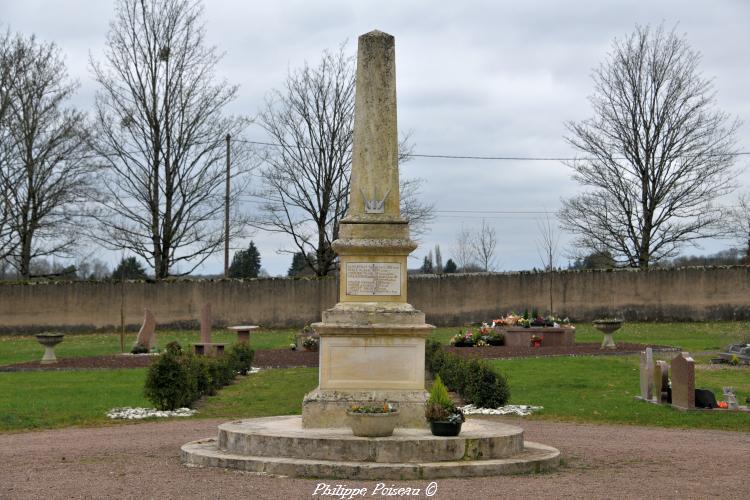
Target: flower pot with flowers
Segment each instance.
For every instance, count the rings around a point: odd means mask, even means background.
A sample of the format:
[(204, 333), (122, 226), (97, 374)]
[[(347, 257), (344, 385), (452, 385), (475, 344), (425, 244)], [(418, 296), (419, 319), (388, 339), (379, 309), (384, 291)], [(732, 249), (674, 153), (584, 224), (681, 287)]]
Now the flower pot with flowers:
[(530, 344), (531, 346), (536, 348), (541, 347), (542, 343), (542, 337), (541, 337), (537, 335), (532, 335), (530, 339)]
[(429, 398), (425, 405), (425, 418), (430, 424), (432, 434), (438, 436), (456, 436), (460, 433), (462, 424), (465, 420), (463, 413), (452, 401), (445, 386), (438, 375), (437, 375), (431, 388)]
[(394, 406), (386, 402), (381, 404), (365, 405), (352, 405), (347, 412), (353, 434), (359, 437), (386, 437), (392, 435), (397, 423), (398, 409)]
[(471, 347), (475, 345), (476, 341), (473, 332), (469, 330), (464, 331), (466, 332), (460, 331), (451, 338), (450, 343), (452, 346), (459, 347)]
[(311, 336), (306, 338), (305, 338), (303, 342), (303, 348), (307, 351), (318, 351), (319, 347), (319, 340), (316, 338)]

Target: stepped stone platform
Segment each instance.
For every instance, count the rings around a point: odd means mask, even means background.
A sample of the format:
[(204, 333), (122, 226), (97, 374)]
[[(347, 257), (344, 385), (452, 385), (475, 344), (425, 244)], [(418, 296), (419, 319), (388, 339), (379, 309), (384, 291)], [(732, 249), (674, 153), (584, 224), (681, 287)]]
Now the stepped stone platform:
[(549, 446), (524, 441), (522, 428), (488, 420), (470, 419), (464, 423), (461, 434), (456, 437), (435, 437), (427, 429), (397, 428), (392, 436), (381, 438), (364, 438), (354, 436), (349, 428), (303, 428), (300, 415), (251, 419), (226, 423), (219, 426), (218, 437), (191, 442), (182, 446), (181, 457), (184, 464), (195, 466), (207, 466), (294, 477), (337, 478), (369, 480), (384, 479), (424, 479), (483, 476), (538, 472), (555, 469), (559, 464), (559, 451)]

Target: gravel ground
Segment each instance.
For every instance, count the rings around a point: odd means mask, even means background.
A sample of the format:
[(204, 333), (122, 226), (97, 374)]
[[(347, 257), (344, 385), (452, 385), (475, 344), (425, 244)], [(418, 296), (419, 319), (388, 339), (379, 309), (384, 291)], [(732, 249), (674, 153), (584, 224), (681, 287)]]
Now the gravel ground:
[[(344, 480), (308, 480), (271, 477), (218, 469), (187, 468), (179, 463), (179, 447), (186, 442), (214, 435), (219, 420), (175, 420), (167, 422), (115, 425), (97, 428), (78, 428), (0, 435), (0, 499), (113, 498), (300, 499), (311, 498), (319, 483), (369, 489), (366, 498), (381, 498), (372, 494), (378, 482), (356, 482)], [(527, 439), (554, 446), (561, 450), (565, 463), (558, 472), (536, 475), (436, 480), (437, 492), (432, 498), (447, 499), (541, 498), (706, 498), (716, 496), (726, 498), (748, 498), (748, 471), (750, 467), (750, 434), (719, 431), (677, 430), (625, 426), (583, 425), (503, 418), (504, 422), (522, 425)], [(386, 481), (385, 486), (421, 488), (423, 493), (430, 481)]]

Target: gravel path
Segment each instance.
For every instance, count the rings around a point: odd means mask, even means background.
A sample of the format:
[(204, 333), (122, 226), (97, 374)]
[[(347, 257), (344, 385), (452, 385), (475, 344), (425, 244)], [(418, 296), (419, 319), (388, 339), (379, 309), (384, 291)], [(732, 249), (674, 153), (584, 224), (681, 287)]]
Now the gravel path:
[[(99, 428), (78, 428), (0, 435), (0, 499), (115, 498), (298, 499), (339, 497), (312, 495), (319, 483), (369, 489), (366, 498), (382, 498), (371, 494), (377, 483), (340, 480), (307, 480), (269, 477), (227, 470), (188, 468), (179, 463), (179, 447), (186, 442), (214, 435), (220, 420), (172, 421), (167, 422), (115, 425)], [(716, 496), (727, 498), (748, 498), (748, 472), (750, 468), (750, 433), (568, 424), (505, 417), (504, 422), (523, 425), (527, 439), (560, 448), (564, 459), (563, 467), (554, 473), (540, 475), (438, 480), (436, 499), (546, 498), (706, 498)], [(423, 493), (429, 481), (387, 482), (386, 486), (421, 488)]]

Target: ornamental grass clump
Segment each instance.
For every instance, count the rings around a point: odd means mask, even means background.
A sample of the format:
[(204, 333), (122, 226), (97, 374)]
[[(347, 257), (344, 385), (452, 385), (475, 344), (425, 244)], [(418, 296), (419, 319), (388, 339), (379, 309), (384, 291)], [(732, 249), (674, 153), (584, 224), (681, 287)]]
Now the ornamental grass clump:
[(456, 406), (450, 397), (447, 389), (438, 375), (437, 375), (430, 391), (430, 395), (425, 405), (425, 418), (431, 422), (449, 422), (455, 424), (461, 423), (465, 420), (462, 412)]

